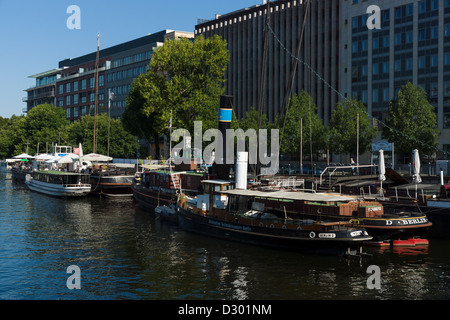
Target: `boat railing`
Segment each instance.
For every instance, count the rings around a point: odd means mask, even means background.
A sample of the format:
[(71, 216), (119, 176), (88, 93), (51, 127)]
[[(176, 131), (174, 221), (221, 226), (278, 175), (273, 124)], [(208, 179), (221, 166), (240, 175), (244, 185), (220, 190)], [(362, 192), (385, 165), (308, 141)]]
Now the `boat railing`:
[(365, 168), (371, 168), (378, 167), (378, 165), (353, 165), (333, 166), (327, 167), (325, 168), (320, 175), (319, 185), (320, 183), (321, 187), (324, 181), (324, 177), (325, 173), (328, 173), (328, 177), (330, 184), (331, 182), (331, 177), (339, 172), (340, 174), (344, 175), (345, 170), (348, 169), (354, 170), (356, 174), (356, 172), (360, 172), (360, 169)]
[(62, 186), (66, 188), (71, 187), (71, 188), (76, 187), (80, 187), (87, 188), (91, 187), (91, 184), (62, 184)]

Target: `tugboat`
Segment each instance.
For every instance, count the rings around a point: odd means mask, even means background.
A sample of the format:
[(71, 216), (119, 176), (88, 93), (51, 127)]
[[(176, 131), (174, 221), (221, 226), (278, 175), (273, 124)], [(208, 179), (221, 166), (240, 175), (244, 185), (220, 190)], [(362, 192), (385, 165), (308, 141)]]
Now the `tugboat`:
[[(265, 203), (254, 196), (254, 191), (245, 189), (247, 182), (235, 184), (229, 180), (202, 180), (203, 192), (198, 194), (196, 203), (188, 201), (182, 193), (177, 203), (177, 212), (180, 226), (187, 231), (198, 233), (204, 235), (255, 245), (292, 250), (308, 253), (351, 255), (361, 253), (361, 244), (372, 239), (364, 228), (349, 226), (347, 222), (331, 221), (321, 221), (310, 219), (305, 219), (287, 212), (282, 213), (265, 206)], [(290, 199), (283, 197), (277, 197), (276, 192), (272, 192), (273, 197), (266, 195), (271, 201), (284, 202)], [(236, 173), (244, 171), (246, 176), (246, 170), (236, 170)], [(235, 181), (243, 181), (238, 177)]]

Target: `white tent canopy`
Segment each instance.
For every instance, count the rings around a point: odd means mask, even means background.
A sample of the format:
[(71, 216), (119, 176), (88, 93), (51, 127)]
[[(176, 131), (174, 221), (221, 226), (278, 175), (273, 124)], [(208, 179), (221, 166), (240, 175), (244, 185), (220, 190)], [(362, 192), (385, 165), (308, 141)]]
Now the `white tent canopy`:
[(106, 162), (114, 160), (112, 159), (114, 158), (103, 155), (94, 153), (91, 153), (80, 157), (81, 162), (82, 161), (101, 162)]
[(61, 164), (64, 163), (73, 163), (74, 161), (79, 159), (79, 156), (75, 154), (71, 153), (70, 153), (66, 155), (62, 157), (61, 157), (56, 161)]
[(14, 156), (13, 158), (16, 159), (33, 159), (34, 157), (25, 153), (22, 153), (22, 154)]

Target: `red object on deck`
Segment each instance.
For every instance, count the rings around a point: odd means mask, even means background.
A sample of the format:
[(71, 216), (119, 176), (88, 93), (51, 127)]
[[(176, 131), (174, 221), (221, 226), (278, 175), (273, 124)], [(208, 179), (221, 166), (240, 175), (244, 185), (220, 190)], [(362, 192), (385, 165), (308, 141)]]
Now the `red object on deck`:
[(426, 239), (416, 238), (412, 237), (414, 238), (408, 239), (408, 241), (412, 241), (416, 244), (414, 245), (428, 245), (429, 243), (430, 242)]
[(414, 246), (417, 244), (414, 241), (410, 240), (402, 240), (398, 239), (400, 240), (393, 240), (392, 244), (394, 245), (392, 246)]

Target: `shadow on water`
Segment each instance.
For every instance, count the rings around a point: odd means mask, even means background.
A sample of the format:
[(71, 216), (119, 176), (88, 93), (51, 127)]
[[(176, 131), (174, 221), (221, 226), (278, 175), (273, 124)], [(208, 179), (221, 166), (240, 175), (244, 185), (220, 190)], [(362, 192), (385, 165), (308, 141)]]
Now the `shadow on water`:
[[(79, 199), (58, 199), (31, 192), (0, 177), (0, 203), (1, 209), (0, 240), (4, 244), (0, 250), (4, 262), (0, 266), (0, 271), (3, 275), (0, 284), (0, 299), (226, 299), (231, 300), (354, 299), (450, 299), (450, 254), (447, 241), (431, 241), (428, 248), (366, 248), (371, 255), (363, 258), (350, 258), (306, 255), (223, 241), (184, 232), (178, 226), (155, 219), (155, 215), (140, 210), (131, 199), (106, 199), (95, 197)], [(78, 265), (81, 271), (81, 290), (69, 290), (65, 284), (69, 276), (66, 272), (69, 265)], [(368, 289), (367, 282), (370, 276), (366, 271), (371, 264), (380, 267), (381, 289)]]

